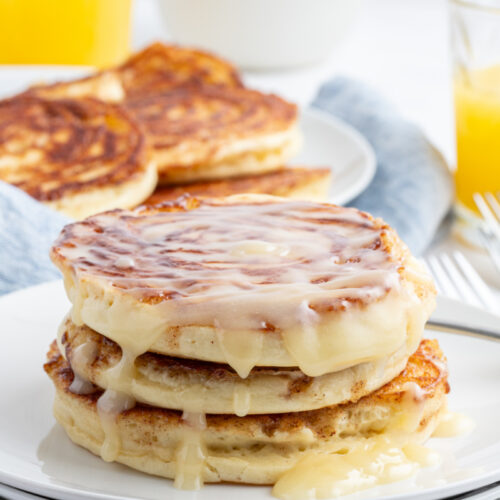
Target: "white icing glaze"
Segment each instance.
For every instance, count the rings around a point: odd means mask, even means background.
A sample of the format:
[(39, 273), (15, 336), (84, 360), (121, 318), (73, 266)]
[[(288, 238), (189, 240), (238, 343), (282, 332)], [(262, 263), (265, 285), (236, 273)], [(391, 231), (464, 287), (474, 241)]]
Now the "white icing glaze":
[(96, 388), (83, 374), (86, 368), (85, 367), (93, 363), (97, 355), (98, 351), (96, 344), (90, 340), (81, 344), (75, 348), (71, 358), (71, 367), (74, 374), (74, 378), (69, 388), (72, 393), (85, 395), (95, 392)]
[(398, 416), (397, 417), (396, 427), (408, 432), (413, 432), (417, 430), (422, 419), (425, 406), (425, 394), (421, 387), (415, 382), (407, 382), (402, 389), (404, 392), (401, 404), (401, 408)]
[(250, 408), (251, 398), (251, 394), (249, 388), (242, 386), (238, 386), (234, 389), (233, 396), (233, 406), (234, 414), (240, 417), (247, 415)]
[(85, 379), (78, 375), (79, 374), (74, 373), (74, 378), (69, 388), (72, 393), (77, 394), (84, 395), (91, 394), (96, 391), (96, 387), (88, 380)]
[(335, 498), (362, 490), (373, 486), (397, 481), (410, 477), (421, 467), (434, 465), (439, 462), (440, 458), (436, 452), (417, 444), (411, 443), (402, 444), (396, 435), (384, 434), (364, 440), (355, 440), (350, 443), (347, 439), (344, 449), (340, 452), (329, 453), (311, 452), (307, 453), (288, 471), (278, 480), (273, 489), (273, 495), (281, 499), (288, 500)]
[(105, 373), (107, 381), (107, 388), (98, 400), (97, 405), (98, 414), (105, 437), (101, 450), (101, 457), (106, 461), (115, 461), (119, 454), (121, 449), (121, 440), (119, 432), (118, 419), (122, 412), (134, 407), (136, 403), (135, 399), (132, 395), (132, 391), (131, 387), (134, 376), (136, 354), (126, 349), (122, 348), (122, 356), (120, 361), (114, 366), (108, 369)]
[[(377, 228), (373, 221), (354, 210), (333, 208), (310, 203), (288, 202), (257, 205), (238, 205), (227, 207), (203, 205), (196, 210), (184, 212), (163, 212), (145, 217), (136, 216), (134, 225), (130, 217), (105, 214), (91, 218), (104, 231), (96, 237), (91, 227), (77, 223), (71, 227), (78, 244), (73, 247), (61, 247), (59, 252), (70, 261), (78, 275), (90, 274), (110, 282), (139, 298), (170, 293), (173, 300), (163, 301), (169, 314), (164, 316), (169, 324), (183, 324), (182, 317), (187, 310), (201, 324), (213, 325), (215, 317), (222, 328), (231, 328), (236, 320), (240, 329), (260, 329), (264, 320), (284, 329), (298, 322), (306, 321), (299, 306), (305, 301), (312, 308), (340, 306), (339, 299), (376, 299), (386, 294), (389, 288), (398, 286), (397, 263), (392, 262), (380, 244), (382, 229)], [(124, 267), (125, 255), (133, 259), (136, 265), (125, 273), (118, 272)], [(228, 304), (232, 306), (230, 312), (225, 309)]]
[(115, 391), (111, 389), (107, 389), (101, 396), (97, 403), (97, 409), (103, 431), (105, 436), (103, 444), (101, 448), (101, 458), (106, 461), (110, 462), (116, 460), (121, 450), (121, 439), (117, 420), (122, 412), (132, 408), (135, 404), (134, 398), (124, 393)]
[(257, 363), (261, 355), (263, 343), (263, 333), (257, 331), (252, 335), (242, 335), (237, 332), (217, 328), (217, 337), (221, 348), (229, 365), (233, 367), (241, 378), (246, 378), (251, 370)]
[(122, 256), (118, 257), (115, 262), (114, 264), (117, 268), (122, 269), (129, 269), (135, 267), (135, 263), (132, 257), (122, 255)]

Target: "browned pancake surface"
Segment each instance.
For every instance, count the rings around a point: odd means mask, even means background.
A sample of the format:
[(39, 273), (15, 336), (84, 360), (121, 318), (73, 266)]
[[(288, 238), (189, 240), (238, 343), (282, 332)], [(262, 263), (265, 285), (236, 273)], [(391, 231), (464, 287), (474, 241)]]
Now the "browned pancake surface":
[(231, 64), (212, 54), (200, 50), (159, 43), (155, 43), (135, 54), (117, 69), (128, 97), (132, 97), (137, 93), (155, 92), (162, 91), (176, 86), (189, 84), (222, 86), (227, 87), (242, 87), (242, 82), (236, 70)]
[(174, 163), (184, 161), (181, 155), (186, 148), (195, 162), (204, 163), (216, 155), (221, 147), (236, 140), (252, 138), (285, 131), (295, 123), (297, 116), (297, 107), (274, 95), (245, 89), (195, 86), (186, 86), (159, 93), (139, 93), (132, 99), (125, 101), (125, 106), (144, 126), (153, 149), (165, 151), (179, 149), (179, 156), (168, 160)]
[(0, 101), (0, 179), (19, 187), (40, 201), (51, 201), (60, 199), (69, 194), (77, 193), (103, 186), (115, 186), (131, 180), (145, 171), (148, 160), (143, 135), (136, 123), (122, 109), (110, 104), (91, 99), (46, 100), (32, 96), (23, 95)]

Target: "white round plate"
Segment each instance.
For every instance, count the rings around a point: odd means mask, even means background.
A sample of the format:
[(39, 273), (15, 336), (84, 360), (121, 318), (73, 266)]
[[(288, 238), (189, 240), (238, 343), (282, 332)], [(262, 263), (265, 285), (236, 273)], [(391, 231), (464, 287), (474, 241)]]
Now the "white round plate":
[[(301, 110), (299, 125), (304, 137), (304, 141), (301, 153), (290, 164), (312, 167), (331, 167), (333, 179), (329, 195), (329, 201), (338, 204), (346, 204), (364, 190), (373, 178), (376, 168), (375, 155), (371, 147), (361, 134), (342, 121), (322, 112), (310, 108)], [(79, 77), (89, 72), (88, 68), (81, 67), (41, 66), (0, 66), (0, 98), (12, 95), (27, 89), (30, 85), (43, 82), (48, 83), (60, 80), (68, 80)]]
[(1, 484), (0, 485), (0, 498), (8, 500), (42, 500), (48, 498), (34, 494), (15, 488)]
[[(243, 500), (271, 498), (270, 488), (238, 485), (208, 485), (198, 493), (174, 490), (171, 481), (146, 475), (118, 464), (107, 463), (72, 443), (52, 417), (53, 388), (42, 367), (49, 344), (55, 337), (57, 326), (69, 307), (61, 282), (57, 281), (26, 289), (0, 298), (2, 345), (0, 352), (0, 374), (2, 401), (0, 416), (0, 482), (27, 491), (63, 500), (88, 499), (114, 500), (140, 498), (144, 500), (187, 499), (216, 500), (223, 498), (237, 498)], [(500, 390), (500, 343), (449, 334), (427, 333), (438, 338), (449, 360), (451, 391), (449, 398), (450, 409), (468, 414), (476, 421), (476, 429), (467, 436), (450, 439), (432, 439), (429, 444), (443, 453), (443, 463), (435, 468), (421, 470), (413, 479), (364, 491), (349, 499), (386, 498), (394, 500), (432, 500), (458, 494), (500, 480)]]

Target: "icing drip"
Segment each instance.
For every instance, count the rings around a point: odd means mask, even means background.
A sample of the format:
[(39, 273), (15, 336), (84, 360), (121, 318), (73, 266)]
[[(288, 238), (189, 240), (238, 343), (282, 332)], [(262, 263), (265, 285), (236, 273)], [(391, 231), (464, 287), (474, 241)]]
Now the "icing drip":
[(117, 420), (122, 412), (132, 408), (135, 404), (135, 399), (121, 392), (118, 392), (108, 388), (99, 399), (97, 403), (97, 409), (101, 424), (105, 437), (101, 450), (101, 456), (103, 460), (110, 462), (116, 460), (121, 450), (121, 439)]
[(176, 468), (174, 484), (176, 488), (188, 490), (199, 490), (203, 485), (203, 472), (205, 465), (205, 460), (206, 454), (203, 442), (203, 432), (206, 428), (206, 421), (204, 413), (196, 413), (184, 412), (182, 417), (185, 425), (183, 427), (179, 444), (176, 453)]
[(93, 363), (97, 355), (97, 347), (94, 342), (85, 342), (76, 347), (72, 355), (71, 362), (71, 367), (74, 374), (74, 378), (69, 388), (70, 391), (74, 393), (83, 395), (93, 393), (96, 389), (94, 385), (83, 375), (85, 367)]

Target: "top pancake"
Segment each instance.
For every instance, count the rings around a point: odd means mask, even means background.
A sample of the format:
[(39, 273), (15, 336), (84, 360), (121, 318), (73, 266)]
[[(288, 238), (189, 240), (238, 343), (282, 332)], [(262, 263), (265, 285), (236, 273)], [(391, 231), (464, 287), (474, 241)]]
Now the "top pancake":
[(327, 204), (293, 201), (258, 195), (238, 195), (214, 200), (189, 198), (153, 207), (106, 213), (66, 227), (52, 248), (52, 260), (63, 271), (76, 325), (84, 323), (137, 355), (150, 350), (176, 356), (228, 363), (243, 377), (255, 365), (282, 366), (299, 366), (305, 374), (316, 376), (391, 354), (408, 341), (416, 345), (433, 304), (434, 290), (431, 281), (390, 227), (362, 212)]
[(100, 211), (117, 207), (127, 208), (135, 205), (145, 199), (154, 188), (156, 181), (156, 171), (146, 150), (144, 135), (133, 119), (124, 111), (114, 105), (91, 99), (81, 99), (47, 100), (32, 96), (23, 95), (0, 101), (0, 179), (19, 187), (35, 198), (75, 218), (80, 218)]
[(75, 81), (36, 86), (29, 90), (45, 97), (78, 97), (88, 96), (110, 101), (120, 101), (153, 93), (163, 92), (178, 86), (193, 85), (211, 85), (229, 87), (243, 87), (240, 78), (235, 68), (227, 62), (211, 54), (199, 50), (158, 43), (154, 43), (131, 57), (121, 65)]

